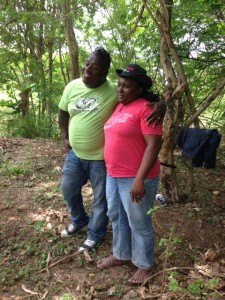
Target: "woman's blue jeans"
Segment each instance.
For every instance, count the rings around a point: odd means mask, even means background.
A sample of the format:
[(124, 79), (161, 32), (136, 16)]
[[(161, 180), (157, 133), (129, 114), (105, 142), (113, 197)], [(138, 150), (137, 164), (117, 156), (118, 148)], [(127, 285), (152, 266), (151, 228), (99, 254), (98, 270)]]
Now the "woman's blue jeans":
[[(73, 150), (68, 150), (62, 170), (61, 185), (61, 192), (69, 210), (71, 217), (71, 221), (77, 229), (88, 224), (87, 238), (100, 243), (103, 239), (106, 233), (108, 221), (107, 212), (107, 204), (105, 191), (106, 181), (106, 173), (105, 162), (102, 160), (86, 160), (78, 158), (74, 153)], [(93, 194), (92, 212), (89, 217), (84, 206), (82, 194), (82, 186), (87, 183), (87, 180), (90, 180), (92, 186)]]
[(113, 255), (120, 260), (131, 260), (134, 265), (142, 269), (149, 269), (153, 266), (154, 244), (154, 233), (150, 215), (147, 215), (148, 210), (153, 207), (153, 202), (157, 191), (158, 181), (158, 177), (151, 179), (146, 179), (144, 184), (145, 186), (145, 193), (140, 203), (132, 203), (130, 195), (130, 188), (134, 179), (135, 178), (114, 178), (107, 175), (106, 193), (108, 205), (108, 217), (112, 220), (113, 236)]

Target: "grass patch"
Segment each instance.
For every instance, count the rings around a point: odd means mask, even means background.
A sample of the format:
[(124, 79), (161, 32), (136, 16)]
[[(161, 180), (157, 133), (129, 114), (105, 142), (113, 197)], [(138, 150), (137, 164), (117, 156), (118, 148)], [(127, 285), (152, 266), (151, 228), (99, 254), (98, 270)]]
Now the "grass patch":
[(31, 174), (31, 170), (26, 168), (15, 165), (5, 164), (4, 163), (0, 171), (0, 175), (5, 176), (10, 176), (8, 177), (15, 176), (20, 175), (20, 174), (24, 175), (28, 175)]

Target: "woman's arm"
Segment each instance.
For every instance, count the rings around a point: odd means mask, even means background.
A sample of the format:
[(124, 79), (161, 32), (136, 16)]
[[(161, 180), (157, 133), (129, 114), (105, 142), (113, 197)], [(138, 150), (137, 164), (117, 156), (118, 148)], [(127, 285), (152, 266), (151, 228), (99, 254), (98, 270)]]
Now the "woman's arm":
[(141, 164), (135, 178), (131, 187), (131, 191), (130, 192), (132, 200), (132, 202), (140, 202), (144, 194), (144, 181), (146, 178), (150, 170), (151, 170), (155, 163), (158, 157), (158, 154), (161, 148), (162, 142), (162, 136), (160, 135), (144, 135), (144, 138), (146, 142), (147, 146), (143, 156)]

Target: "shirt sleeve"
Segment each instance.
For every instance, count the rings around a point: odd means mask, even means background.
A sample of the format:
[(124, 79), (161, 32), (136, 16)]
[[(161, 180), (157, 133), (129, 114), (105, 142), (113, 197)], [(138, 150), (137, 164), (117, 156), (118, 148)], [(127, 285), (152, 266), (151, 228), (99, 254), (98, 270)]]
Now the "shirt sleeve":
[(66, 87), (64, 89), (61, 99), (58, 106), (59, 106), (60, 109), (64, 111), (68, 112), (68, 106), (69, 100), (68, 102), (70, 92), (72, 87), (73, 84), (74, 86), (74, 82), (73, 81), (66, 85)]

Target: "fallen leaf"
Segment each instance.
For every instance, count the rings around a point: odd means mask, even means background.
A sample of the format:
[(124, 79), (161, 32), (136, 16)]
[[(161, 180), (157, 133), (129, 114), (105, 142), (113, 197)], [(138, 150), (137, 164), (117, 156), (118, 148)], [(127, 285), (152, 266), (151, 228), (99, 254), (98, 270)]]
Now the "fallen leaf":
[(91, 258), (87, 251), (83, 251), (84, 257), (86, 262), (92, 262), (95, 260)]
[(213, 195), (217, 195), (221, 192), (217, 191), (213, 191), (212, 193)]
[(217, 249), (217, 251), (213, 250), (215, 249), (209, 248), (204, 255), (205, 261), (210, 261), (210, 262), (214, 261), (217, 256), (218, 258), (219, 253)]

